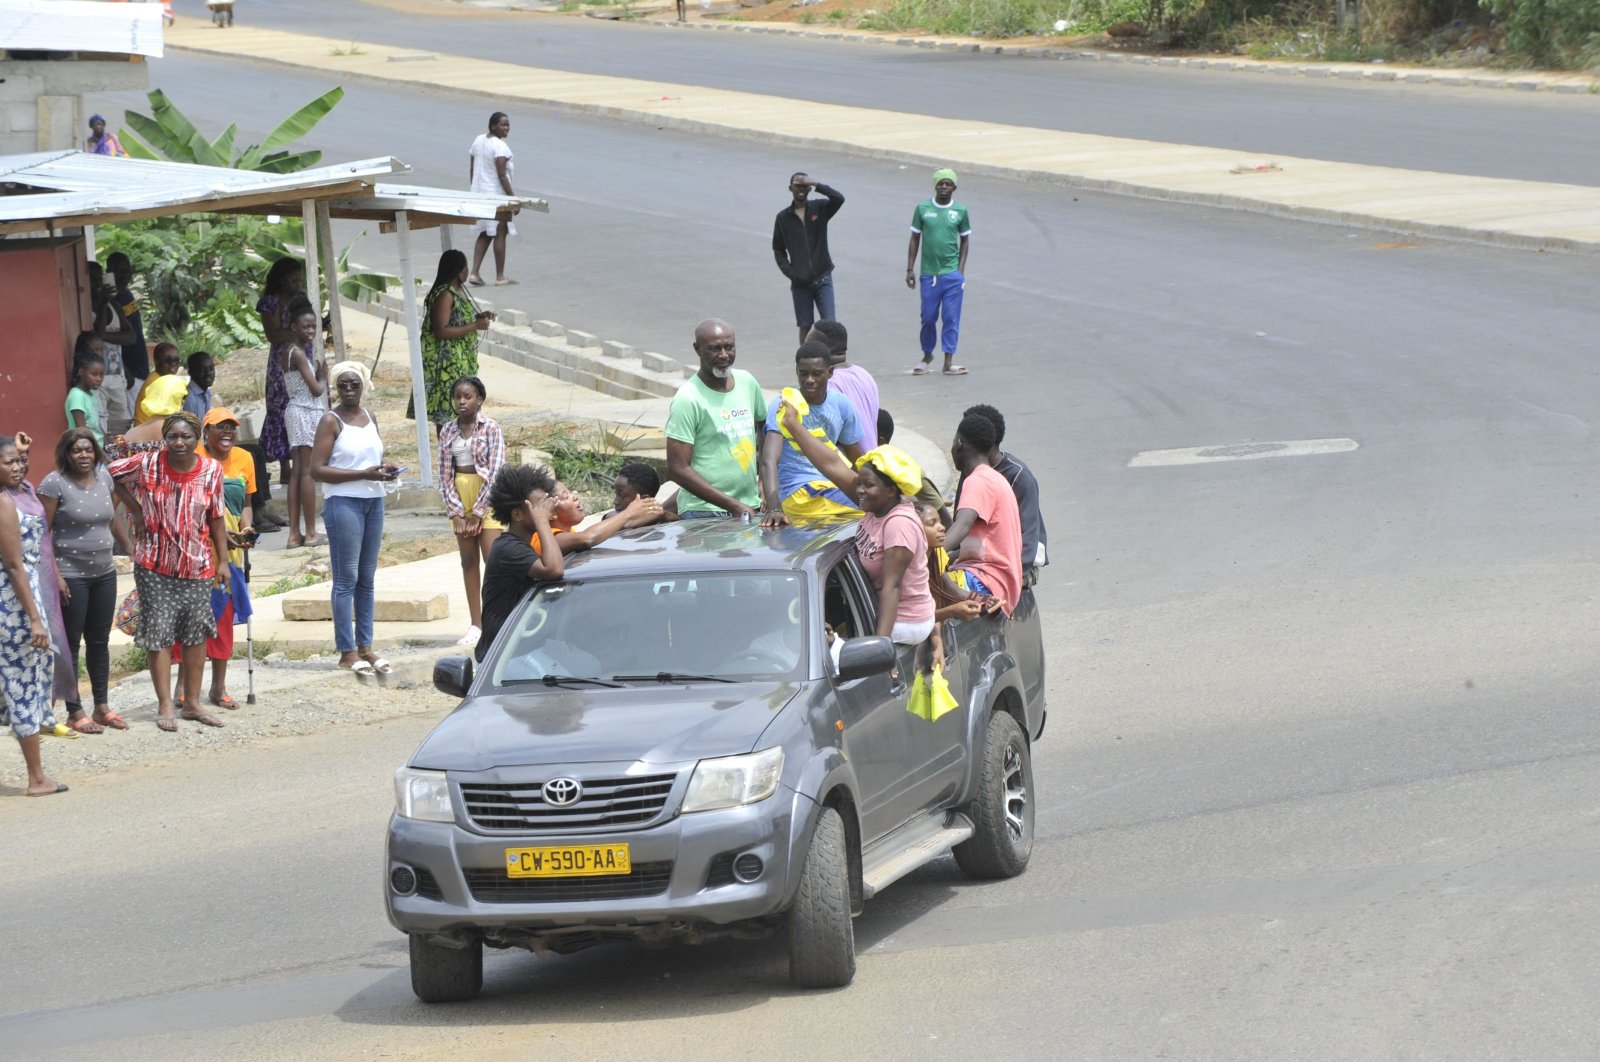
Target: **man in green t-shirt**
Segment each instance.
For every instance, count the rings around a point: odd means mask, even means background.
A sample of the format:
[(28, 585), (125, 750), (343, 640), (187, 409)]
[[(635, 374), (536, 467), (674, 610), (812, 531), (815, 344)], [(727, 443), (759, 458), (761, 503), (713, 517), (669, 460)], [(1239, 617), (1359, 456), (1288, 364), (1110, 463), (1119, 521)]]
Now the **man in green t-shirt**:
[(761, 496), (757, 461), (766, 411), (765, 394), (751, 373), (732, 368), (737, 354), (733, 329), (724, 320), (706, 319), (696, 327), (694, 345), (700, 364), (699, 371), (681, 386), (671, 403), (665, 430), (669, 477), (679, 484), (678, 509), (681, 519), (736, 516), (754, 520)]
[[(944, 357), (943, 374), (964, 375), (969, 370), (954, 363), (959, 331), (970, 229), (968, 209), (952, 198), (958, 182), (953, 169), (945, 168), (933, 173), (935, 196), (918, 204), (912, 218), (905, 282), (910, 289), (920, 289), (922, 361), (912, 370), (915, 376), (930, 372), (936, 337), (940, 339)], [(920, 281), (916, 270), (920, 244)]]

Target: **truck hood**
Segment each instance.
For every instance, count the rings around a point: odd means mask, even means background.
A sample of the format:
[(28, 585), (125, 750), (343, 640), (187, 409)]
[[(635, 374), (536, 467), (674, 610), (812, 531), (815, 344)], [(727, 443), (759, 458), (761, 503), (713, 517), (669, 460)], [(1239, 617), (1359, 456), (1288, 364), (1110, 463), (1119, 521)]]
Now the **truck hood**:
[(410, 763), (419, 769), (474, 771), (513, 766), (564, 765), (585, 762), (642, 762), (668, 764), (748, 752), (771, 721), (802, 690), (802, 683), (768, 681), (733, 684), (635, 686), (615, 689), (531, 690), (523, 688), (471, 698), (444, 719), (421, 744)]

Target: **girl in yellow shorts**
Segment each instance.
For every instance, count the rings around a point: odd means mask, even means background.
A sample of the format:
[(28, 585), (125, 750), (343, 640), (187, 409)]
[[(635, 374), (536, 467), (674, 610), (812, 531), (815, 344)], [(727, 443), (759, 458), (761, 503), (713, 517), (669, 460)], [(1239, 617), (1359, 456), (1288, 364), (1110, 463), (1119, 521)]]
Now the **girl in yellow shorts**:
[(480, 414), (487, 393), (482, 380), (475, 376), (464, 376), (452, 382), (451, 399), (457, 417), (443, 425), (438, 442), (439, 455), (438, 482), (458, 545), (471, 625), (457, 644), (473, 648), (481, 635), (481, 586), (480, 561), (486, 563), (491, 546), (504, 527), (489, 514), (489, 491), (505, 460), (504, 436), (496, 421)]

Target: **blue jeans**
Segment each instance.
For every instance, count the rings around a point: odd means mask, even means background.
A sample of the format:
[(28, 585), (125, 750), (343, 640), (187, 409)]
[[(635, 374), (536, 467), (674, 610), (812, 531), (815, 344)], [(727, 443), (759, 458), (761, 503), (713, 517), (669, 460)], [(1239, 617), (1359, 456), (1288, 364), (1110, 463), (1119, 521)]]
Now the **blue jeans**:
[(817, 320), (837, 320), (831, 272), (811, 285), (792, 285), (791, 290), (797, 326), (808, 329)]
[(931, 358), (934, 349), (938, 322), (942, 321), (941, 347), (945, 355), (952, 356), (956, 354), (964, 289), (964, 276), (957, 271), (940, 276), (921, 275), (920, 282), (921, 330), (920, 334), (921, 348), (925, 358)]
[(342, 654), (372, 646), (376, 571), (384, 522), (384, 497), (361, 498), (335, 495), (324, 499), (323, 517), (328, 543), (332, 582), (331, 600), (336, 646)]

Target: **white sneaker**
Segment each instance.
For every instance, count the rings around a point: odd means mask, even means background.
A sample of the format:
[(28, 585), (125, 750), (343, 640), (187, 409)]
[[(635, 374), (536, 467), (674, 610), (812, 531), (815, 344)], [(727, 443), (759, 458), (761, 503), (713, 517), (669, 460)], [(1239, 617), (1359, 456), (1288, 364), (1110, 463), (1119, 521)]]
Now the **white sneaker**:
[(467, 647), (476, 647), (481, 637), (481, 631), (479, 627), (475, 626), (469, 626), (467, 632), (458, 640), (457, 645)]

